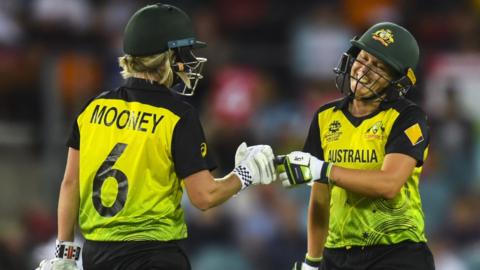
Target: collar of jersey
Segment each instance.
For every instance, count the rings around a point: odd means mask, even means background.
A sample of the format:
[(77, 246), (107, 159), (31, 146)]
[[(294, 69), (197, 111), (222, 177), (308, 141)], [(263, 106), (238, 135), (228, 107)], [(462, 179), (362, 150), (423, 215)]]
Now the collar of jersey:
[(150, 81), (144, 79), (136, 78), (127, 78), (126, 81), (124, 85), (126, 88), (144, 90), (165, 91), (169, 92), (169, 88), (163, 85), (161, 85), (155, 82), (151, 83)]
[(345, 116), (353, 126), (358, 127), (365, 120), (373, 117), (377, 115), (379, 112), (387, 110), (393, 107), (395, 101), (384, 101), (380, 103), (379, 108), (373, 112), (367, 115), (360, 117), (356, 117), (351, 114), (348, 109), (348, 104), (352, 101), (351, 97), (347, 96), (341, 100), (337, 103), (336, 108), (341, 110)]
[[(343, 109), (348, 108), (348, 104), (353, 100), (353, 98), (349, 96), (347, 96), (342, 99), (335, 105), (336, 109)], [(380, 104), (379, 108), (382, 110), (386, 110), (393, 107), (394, 104), (396, 100), (392, 100), (394, 101), (382, 101)]]

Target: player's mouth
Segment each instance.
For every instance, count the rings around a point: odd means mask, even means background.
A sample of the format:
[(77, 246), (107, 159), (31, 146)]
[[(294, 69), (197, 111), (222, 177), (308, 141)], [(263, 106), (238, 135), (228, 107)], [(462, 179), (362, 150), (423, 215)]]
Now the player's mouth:
[(358, 76), (354, 78), (357, 82), (358, 83), (359, 83), (365, 87), (369, 87), (371, 83), (371, 82), (366, 76), (362, 75), (363, 76)]

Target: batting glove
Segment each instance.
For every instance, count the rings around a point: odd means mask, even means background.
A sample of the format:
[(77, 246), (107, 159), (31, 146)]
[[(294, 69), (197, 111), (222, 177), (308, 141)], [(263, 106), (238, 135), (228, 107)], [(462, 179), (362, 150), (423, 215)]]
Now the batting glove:
[(292, 270), (319, 270), (320, 265), (323, 258), (321, 257), (317, 258), (309, 257), (307, 253), (304, 262), (295, 262), (293, 267)]
[(43, 260), (35, 270), (77, 270), (79, 269), (76, 264), (76, 261), (79, 259), (81, 247), (76, 244), (72, 242), (58, 241), (57, 239), (55, 258), (53, 259), (49, 259)]
[(248, 147), (244, 141), (237, 149), (235, 156), (235, 167), (233, 171), (239, 178), (242, 184), (242, 190), (253, 184), (253, 185), (260, 184), (269, 184), (277, 179), (274, 162), (274, 156), (273, 151), (269, 145), (256, 145)]
[(329, 180), (330, 171), (333, 164), (320, 160), (306, 152), (295, 151), (283, 156), (277, 156), (274, 161), (277, 165), (276, 169), (283, 186), (286, 187), (290, 187), (306, 183), (311, 183), (313, 180), (321, 183), (328, 184)]

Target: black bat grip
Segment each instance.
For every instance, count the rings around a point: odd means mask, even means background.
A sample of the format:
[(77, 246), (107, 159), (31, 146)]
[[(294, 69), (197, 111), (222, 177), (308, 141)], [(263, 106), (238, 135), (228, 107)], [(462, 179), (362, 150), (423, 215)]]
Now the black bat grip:
[(273, 160), (275, 165), (281, 165), (283, 164), (285, 160), (285, 156), (283, 155), (277, 155), (279, 156), (275, 156), (274, 160)]

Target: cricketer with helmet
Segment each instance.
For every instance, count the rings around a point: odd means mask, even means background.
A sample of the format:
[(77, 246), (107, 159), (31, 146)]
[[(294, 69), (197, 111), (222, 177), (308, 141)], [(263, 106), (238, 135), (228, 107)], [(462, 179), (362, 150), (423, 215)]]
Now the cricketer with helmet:
[(417, 42), (410, 32), (401, 26), (390, 22), (382, 22), (372, 26), (359, 38), (352, 38), (350, 49), (344, 53), (335, 69), (337, 87), (346, 97), (321, 106), (314, 115), (303, 150), (277, 157), (279, 178), (286, 187), (306, 183), (312, 184), (308, 215), (308, 245), (304, 262), (295, 262), (294, 269), (312, 270), (327, 269), (434, 269), (433, 257), (426, 243), (424, 220), (419, 189), (419, 182), (423, 163), (427, 156), (430, 134), (426, 115), (418, 106), (404, 96), (416, 83), (415, 70), (419, 60), (419, 48)]
[(185, 12), (174, 6), (163, 4), (154, 4), (142, 8), (132, 15), (125, 29), (123, 44), (125, 55), (118, 59), (125, 83), (117, 89), (105, 92), (90, 100), (76, 118), (68, 143), (69, 148), (66, 168), (60, 191), (58, 210), (58, 237), (55, 258), (43, 261), (38, 269), (77, 269), (76, 262), (80, 255), (80, 247), (73, 242), (74, 230), (77, 223), (85, 240), (82, 256), (84, 269), (190, 269), (189, 260), (178, 243), (187, 237), (187, 228), (181, 203), (184, 188), (192, 204), (199, 209), (204, 210), (217, 206), (251, 185), (268, 184), (276, 179), (273, 150), (267, 145), (248, 146), (243, 142), (237, 149), (234, 170), (222, 178), (214, 178), (210, 172), (215, 166), (196, 110), (189, 104), (180, 100), (177, 95), (193, 95), (198, 82), (202, 78), (201, 69), (206, 59), (195, 56), (194, 49), (207, 46), (195, 38), (191, 20)]

